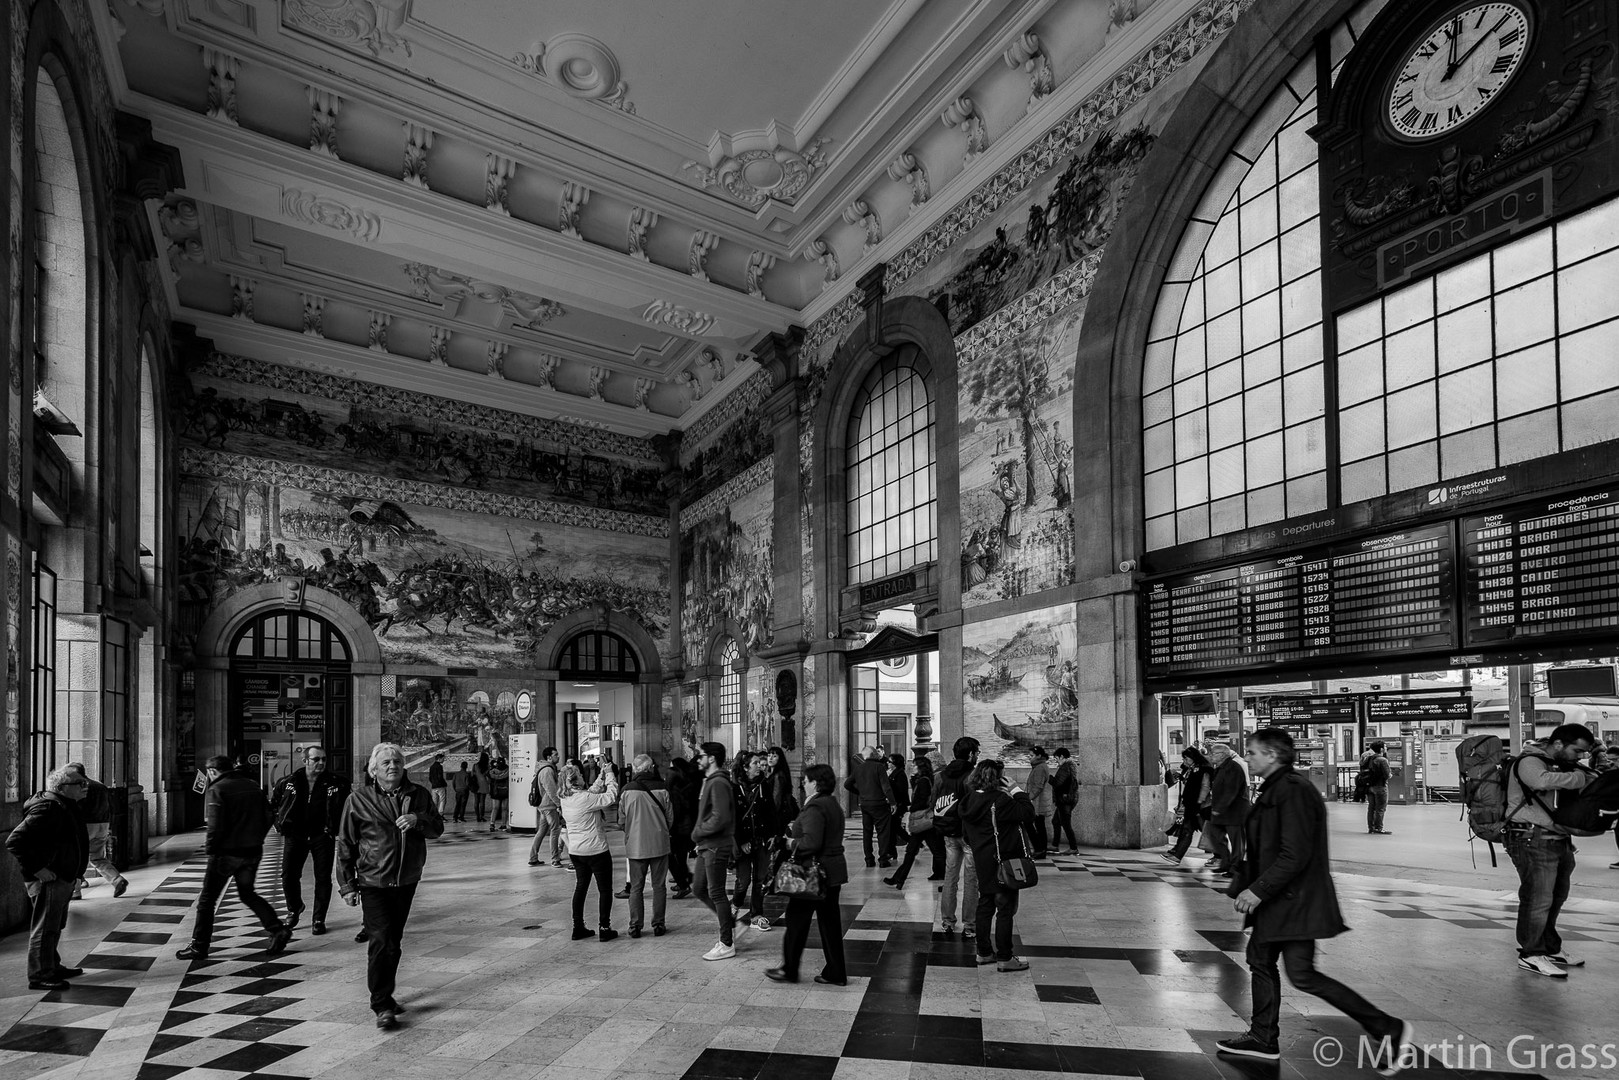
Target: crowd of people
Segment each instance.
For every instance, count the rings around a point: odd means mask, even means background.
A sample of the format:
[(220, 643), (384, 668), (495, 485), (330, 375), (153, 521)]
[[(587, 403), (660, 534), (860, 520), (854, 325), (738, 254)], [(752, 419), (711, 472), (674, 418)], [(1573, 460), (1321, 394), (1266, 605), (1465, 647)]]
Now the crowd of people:
[[(718, 939), (701, 957), (710, 963), (734, 958), (742, 935), (785, 927), (780, 963), (764, 972), (771, 981), (797, 983), (812, 921), (818, 926), (824, 960), (815, 983), (847, 985), (839, 895), (850, 876), (838, 775), (825, 763), (803, 769), (801, 802), (782, 748), (729, 755), (724, 745), (705, 741), (662, 771), (648, 754), (635, 755), (626, 773), (606, 755), (563, 761), (555, 747), (546, 747), (527, 795), (538, 816), (528, 865), (560, 867), (574, 873), (572, 940), (614, 941), (615, 900), (626, 900), (629, 937), (666, 935), (668, 902), (693, 897), (710, 911)], [(394, 994), (405, 928), (431, 840), (443, 835), (449, 792), (455, 792), (454, 820), (463, 820), (469, 791), (480, 795), (474, 812), (506, 827), (511, 770), (498, 756), (447, 775), (439, 754), (423, 788), (407, 778), (404, 750), (391, 742), (374, 746), (359, 786), (330, 772), (322, 746), (304, 748), (304, 765), (266, 792), (227, 756), (210, 757), (205, 766), (206, 869), (192, 935), (178, 958), (203, 961), (212, 950), (215, 907), (230, 882), (263, 927), (269, 956), (286, 951), (303, 912), (303, 865), (314, 863), (312, 934), (324, 935), (334, 881), (343, 903), (362, 909), (370, 1005), (380, 1029), (392, 1029), (404, 1008)], [(1242, 760), (1226, 742), (1184, 750), (1169, 860), (1180, 862), (1194, 837), (1203, 838), (1249, 935), (1252, 1015), (1248, 1031), (1217, 1044), (1223, 1054), (1279, 1059), (1280, 969), (1297, 989), (1318, 996), (1360, 1023), (1378, 1047), (1379, 1072), (1389, 1076), (1413, 1063), (1412, 1027), (1315, 968), (1316, 942), (1345, 932), (1330, 871), (1325, 802), (1308, 778), (1294, 769), (1294, 741), (1283, 728), (1265, 728), (1248, 735)], [(1063, 834), (1076, 851), (1071, 819), (1080, 777), (1069, 751), (1034, 749), (1024, 786), (1013, 781), (1001, 760), (980, 758), (976, 739), (961, 737), (947, 765), (935, 750), (907, 759), (868, 746), (842, 783), (860, 805), (866, 868), (898, 866), (883, 883), (900, 889), (926, 847), (944, 932), (974, 942), (977, 963), (1013, 973), (1030, 967), (1014, 950), (1020, 893), (1038, 882), (1036, 863)], [(1520, 876), (1519, 967), (1560, 978), (1583, 963), (1563, 950), (1556, 923), (1573, 861), (1568, 832), (1550, 812), (1560, 793), (1580, 792), (1600, 771), (1586, 766), (1597, 740), (1580, 725), (1563, 725), (1518, 757), (1508, 784), (1507, 851)], [(52, 771), (5, 844), (22, 867), (32, 908), (28, 972), (30, 989), (63, 990), (82, 970), (63, 965), (58, 949), (68, 907), (92, 861), (119, 896), (128, 886), (108, 859), (104, 789), (74, 763)], [(284, 920), (254, 887), (270, 828), (282, 833)], [(625, 836), (623, 886), (615, 891), (609, 814)], [(786, 912), (772, 922), (764, 898), (772, 891), (786, 896)], [(1382, 833), (1383, 802), (1368, 807), (1369, 832)], [(1373, 747), (1369, 773), (1387, 783)], [(585, 914), (592, 886), (596, 902), (592, 926)]]

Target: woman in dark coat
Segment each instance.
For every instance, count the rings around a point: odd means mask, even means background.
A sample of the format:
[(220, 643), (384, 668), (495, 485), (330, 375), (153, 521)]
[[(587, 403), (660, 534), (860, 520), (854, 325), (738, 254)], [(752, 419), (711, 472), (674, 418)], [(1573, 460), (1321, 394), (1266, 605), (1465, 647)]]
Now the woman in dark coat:
[(797, 815), (799, 808), (797, 799), (793, 796), (793, 787), (790, 767), (784, 750), (778, 746), (771, 746), (767, 752), (770, 763), (767, 780), (767, 787), (779, 821), (790, 823)]
[(669, 866), (669, 873), (676, 884), (671, 899), (683, 899), (691, 895), (692, 871), (688, 861), (694, 845), (690, 835), (696, 823), (697, 796), (700, 788), (700, 781), (690, 761), (684, 758), (673, 758), (670, 765), (669, 790), (674, 820), (671, 828)]
[[(933, 855), (933, 871), (929, 881), (943, 880), (945, 849), (943, 837), (937, 828), (930, 825), (925, 831), (910, 831), (905, 853), (900, 866), (892, 876), (884, 879), (884, 883), (895, 888), (902, 888), (921, 848), (925, 844)], [(897, 813), (894, 817), (909, 819), (910, 814), (925, 810), (931, 813), (933, 802), (933, 765), (924, 755), (911, 762), (910, 800), (903, 815)]]
[(907, 806), (910, 798), (905, 759), (901, 754), (889, 754), (886, 758), (889, 785), (893, 795), (894, 812), (890, 815), (882, 859), (891, 861), (896, 858), (902, 834), (901, 820), (905, 813), (900, 809)]
[(1163, 853), (1164, 858), (1173, 863), (1179, 863), (1202, 828), (1212, 799), (1212, 767), (1204, 754), (1194, 746), (1183, 750), (1179, 803), (1176, 810), (1180, 833), (1171, 850)]
[(805, 769), (805, 781), (813, 785), (815, 792), (791, 827), (793, 859), (814, 861), (820, 866), (823, 876), (821, 895), (817, 900), (790, 895), (786, 915), (786, 931), (782, 966), (765, 971), (767, 978), (777, 982), (798, 982), (800, 961), (808, 939), (809, 925), (812, 915), (818, 924), (825, 966), (814, 978), (815, 983), (843, 986), (847, 982), (838, 899), (841, 885), (850, 880), (843, 845), (845, 816), (834, 794), (838, 780), (830, 766), (818, 763)]
[(981, 965), (996, 963), (1000, 972), (1023, 971), (1029, 967), (1027, 961), (1013, 954), (1014, 920), (1019, 900), (1019, 891), (1002, 887), (997, 874), (999, 859), (1030, 855), (1033, 851), (1024, 828), (1035, 820), (1034, 804), (1027, 793), (1004, 778), (1002, 761), (990, 759), (979, 762), (963, 786), (967, 792), (960, 813), (965, 838), (973, 852), (979, 892), (976, 914), (977, 963)]

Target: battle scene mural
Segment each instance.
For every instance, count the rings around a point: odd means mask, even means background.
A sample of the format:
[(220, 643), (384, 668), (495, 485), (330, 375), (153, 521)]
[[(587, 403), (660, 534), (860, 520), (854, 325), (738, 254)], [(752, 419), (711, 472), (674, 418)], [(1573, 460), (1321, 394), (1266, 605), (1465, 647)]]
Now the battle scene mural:
[(1029, 749), (1038, 744), (1048, 749), (1079, 740), (1076, 611), (1074, 605), (1064, 605), (963, 626), (962, 665), (964, 689), (964, 734), (979, 739), (984, 757), (998, 757), (1012, 763), (1029, 764)]
[(448, 753), (487, 754), (491, 756), (509, 756), (509, 736), (522, 732), (523, 726), (516, 718), (517, 695), (524, 689), (535, 691), (534, 682), (514, 679), (384, 675), (381, 680), (382, 739), (405, 746), (407, 753), (436, 747)]
[(557, 620), (590, 604), (604, 603), (638, 621), (660, 644), (667, 635), (668, 542), (662, 538), (313, 491), (268, 482), (189, 476), (183, 479), (177, 508), (182, 632), (195, 634), (210, 609), (240, 589), (292, 575), (345, 598), (375, 631), (385, 659), (400, 663), (533, 667), (535, 644)]
[(725, 620), (732, 617), (742, 626), (745, 639), (737, 644), (749, 653), (774, 643), (773, 484), (766, 482), (682, 531), (681, 546), (682, 591), (681, 628), (688, 664), (699, 665), (708, 662), (704, 652), (715, 629)]
[(1074, 576), (1072, 510), (1074, 356), (1084, 311), (1083, 302), (999, 348), (960, 354), (958, 375), (959, 409), (958, 443), (962, 533), (961, 564), (963, 606), (973, 606), (1071, 584)]
[[(327, 379), (272, 386), (230, 380), (209, 372), (224, 366), (219, 359), (181, 383), (174, 407), (177, 433), (190, 445), (294, 463), (359, 470), (398, 479), (446, 483), (460, 487), (643, 514), (666, 514), (669, 501), (662, 484), (663, 469), (644, 445), (636, 455), (612, 452), (613, 443), (632, 443), (624, 436), (609, 437), (547, 421), (538, 434), (523, 433), (534, 419), (495, 411), (434, 407), (444, 400), (394, 391), (341, 401), (305, 391), (331, 381), (348, 389), (356, 384)], [(476, 411), (485, 422), (472, 423)]]
[(939, 307), (957, 336), (1106, 244), (1121, 206), (1155, 137), (1147, 125), (1104, 132), (1040, 181), (1035, 182), (906, 285), (906, 291), (918, 291)]

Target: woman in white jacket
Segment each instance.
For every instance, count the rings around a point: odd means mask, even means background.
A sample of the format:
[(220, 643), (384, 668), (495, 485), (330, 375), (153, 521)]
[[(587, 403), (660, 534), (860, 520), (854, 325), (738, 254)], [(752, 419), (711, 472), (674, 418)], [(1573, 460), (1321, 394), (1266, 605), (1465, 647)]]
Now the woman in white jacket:
[[(618, 787), (611, 770), (604, 770), (593, 786), (587, 785), (580, 769), (571, 764), (564, 768), (559, 794), (561, 813), (566, 830), (567, 849), (577, 874), (572, 906), (574, 928), (572, 934), (574, 940), (595, 937), (601, 941), (608, 941), (618, 936), (611, 926), (612, 893), (610, 883), (612, 863), (604, 828), (604, 812), (616, 806)], [(599, 909), (598, 930), (586, 929), (583, 916), (585, 901), (593, 877), (597, 888)]]

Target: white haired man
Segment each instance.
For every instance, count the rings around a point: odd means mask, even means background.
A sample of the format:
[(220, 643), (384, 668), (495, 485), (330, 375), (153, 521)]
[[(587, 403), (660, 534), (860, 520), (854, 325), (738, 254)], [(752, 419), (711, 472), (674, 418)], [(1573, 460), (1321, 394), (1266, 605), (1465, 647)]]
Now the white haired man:
[(30, 934), (27, 963), (30, 990), (67, 990), (67, 976), (84, 974), (82, 969), (63, 968), (58, 949), (73, 889), (88, 864), (88, 839), (85, 825), (74, 806), (86, 793), (85, 777), (64, 766), (49, 773), (44, 790), (29, 800), (23, 808), (23, 819), (7, 837), (5, 845), (21, 866), (31, 909)]
[(629, 872), (628, 887), (630, 937), (641, 938), (644, 924), (644, 891), (647, 880), (651, 880), (653, 896), (652, 932), (655, 937), (665, 935), (666, 879), (674, 818), (670, 793), (650, 755), (638, 754), (633, 759), (633, 777), (623, 789), (621, 807)]
[(396, 1026), (396, 1014), (402, 1010), (394, 995), (403, 932), (427, 856), (426, 841), (443, 835), (444, 822), (428, 790), (406, 779), (403, 750), (395, 743), (378, 743), (372, 751), (367, 770), (377, 783), (353, 790), (344, 807), (338, 834), (337, 852), (339, 889), (346, 904), (362, 906), (365, 936), (369, 943), (367, 977), (371, 1005), (379, 1029), (388, 1030)]

